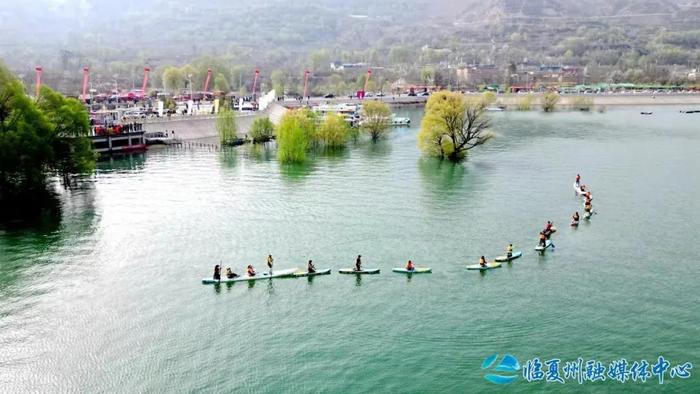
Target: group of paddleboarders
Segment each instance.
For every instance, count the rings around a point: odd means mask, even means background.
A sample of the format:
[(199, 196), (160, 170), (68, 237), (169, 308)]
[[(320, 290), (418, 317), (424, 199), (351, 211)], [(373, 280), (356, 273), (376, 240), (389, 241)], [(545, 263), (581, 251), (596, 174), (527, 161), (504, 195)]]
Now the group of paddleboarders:
[[(580, 185), (581, 175), (577, 174), (575, 182), (575, 186), (579, 188), (580, 194), (584, 199), (584, 218), (589, 219), (592, 215), (592, 196), (590, 190), (588, 190), (586, 185)], [(577, 210), (572, 216), (571, 221), (571, 227), (578, 227), (580, 220), (580, 216)]]
[[(214, 280), (221, 280), (221, 267), (218, 263), (214, 268), (214, 272), (213, 277)], [(272, 268), (273, 270), (274, 259), (270, 253), (267, 258), (267, 265), (269, 269), (269, 274), (272, 275), (273, 273)], [(252, 265), (248, 265), (246, 269), (246, 273), (248, 277), (253, 277), (257, 275), (257, 273)], [(226, 269), (226, 278), (231, 279), (236, 278), (240, 276), (232, 271), (230, 267)], [(316, 269), (312, 261), (313, 260), (309, 260), (307, 266), (308, 273), (315, 273)], [(359, 261), (361, 256), (358, 256), (358, 263)]]

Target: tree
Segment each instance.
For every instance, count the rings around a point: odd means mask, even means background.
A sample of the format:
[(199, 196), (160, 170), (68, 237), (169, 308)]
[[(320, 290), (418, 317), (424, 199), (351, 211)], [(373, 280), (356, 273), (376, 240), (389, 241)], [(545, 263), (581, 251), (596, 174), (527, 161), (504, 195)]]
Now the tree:
[(325, 116), (325, 118), (318, 128), (317, 135), (318, 141), (328, 148), (339, 148), (345, 146), (349, 137), (349, 125), (341, 115), (330, 113)]
[(230, 86), (228, 81), (224, 74), (220, 73), (218, 73), (215, 78), (214, 81), (214, 90), (219, 91), (226, 92), (226, 93), (230, 92)]
[(268, 117), (263, 118), (259, 118), (255, 119), (251, 127), (250, 136), (254, 143), (266, 142), (271, 140), (274, 136), (275, 127)]
[(162, 76), (164, 89), (171, 92), (176, 92), (184, 87), (184, 78), (180, 70), (176, 67), (167, 67), (163, 72)]
[(530, 93), (528, 93), (528, 94), (518, 100), (517, 107), (518, 111), (529, 111), (532, 109), (532, 105), (534, 101), (534, 95)]
[(594, 103), (593, 99), (588, 97), (578, 96), (573, 99), (572, 107), (575, 109), (582, 111), (590, 111), (593, 107)]
[(482, 93), (481, 97), (481, 101), (485, 107), (491, 106), (493, 104), (497, 101), (497, 97), (495, 93), (491, 91), (486, 91)]
[(324, 49), (322, 49), (312, 53), (310, 56), (310, 63), (311, 61), (313, 71), (318, 72), (322, 72), (328, 70), (330, 67), (330, 55), (328, 51)]
[(76, 173), (86, 173), (93, 170), (96, 158), (88, 137), (90, 129), (87, 111), (79, 101), (65, 97), (44, 86), (41, 90), (37, 102), (28, 97), (21, 82), (0, 63), (0, 201), (11, 195), (18, 195), (45, 185), (47, 175), (51, 173), (59, 173), (66, 181), (69, 175)]
[(461, 94), (455, 92), (441, 91), (430, 96), (426, 106), (426, 113), (423, 119), (418, 137), (421, 150), (428, 155), (457, 162), (463, 159), (468, 151), (487, 142), (494, 135), (487, 131), (490, 126), (490, 120), (486, 115), (484, 102), (477, 98), (467, 98)]
[(315, 119), (313, 112), (307, 109), (298, 109), (287, 113), (283, 116), (277, 129), (278, 160), (283, 163), (303, 163), (306, 159), (306, 151), (313, 145), (316, 132)]
[(390, 121), (391, 112), (387, 104), (381, 101), (365, 101), (362, 106), (361, 120), (360, 122), (362, 129), (370, 135), (373, 141), (377, 141), (390, 126), (389, 119)]
[(238, 141), (236, 117), (232, 110), (226, 108), (222, 108), (217, 116), (216, 123), (216, 128), (219, 135), (220, 144), (227, 146), (235, 145)]
[(555, 108), (560, 98), (559, 94), (550, 91), (550, 92), (545, 93), (543, 97), (542, 98), (542, 107), (545, 112), (552, 112)]
[(69, 175), (77, 173), (88, 173), (94, 171), (96, 155), (92, 148), (92, 144), (88, 137), (90, 132), (89, 117), (84, 105), (78, 100), (65, 97), (46, 86), (42, 86), (37, 104), (39, 108), (47, 117), (51, 125), (53, 135), (52, 140), (55, 160), (53, 166), (57, 171), (67, 181)]
[(272, 87), (275, 91), (277, 96), (280, 97), (284, 96), (285, 92), (286, 80), (286, 76), (284, 72), (280, 70), (276, 70), (272, 72), (271, 77)]

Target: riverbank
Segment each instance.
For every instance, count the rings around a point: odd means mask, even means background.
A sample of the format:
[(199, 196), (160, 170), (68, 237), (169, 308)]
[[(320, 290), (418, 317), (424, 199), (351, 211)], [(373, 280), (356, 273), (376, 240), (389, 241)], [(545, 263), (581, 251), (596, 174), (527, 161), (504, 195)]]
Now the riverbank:
[[(604, 110), (618, 107), (623, 108), (637, 107), (641, 110), (647, 110), (652, 106), (677, 106), (681, 110), (700, 109), (700, 94), (674, 95), (629, 95), (618, 94), (614, 95), (562, 95), (555, 110), (562, 111), (573, 110), (577, 99), (584, 98), (592, 100), (593, 110)], [(175, 131), (175, 136), (183, 140), (199, 140), (209, 143), (217, 142), (216, 116), (204, 116), (202, 117), (182, 117), (169, 120), (156, 119), (145, 122), (145, 126), (148, 131)], [(238, 133), (241, 138), (245, 137), (255, 119), (269, 116), (276, 124), (286, 110), (302, 107), (298, 101), (283, 101), (274, 104), (267, 111), (252, 113), (244, 113), (237, 116)], [(429, 97), (399, 96), (377, 98), (397, 109), (417, 107), (423, 107)], [(506, 110), (517, 110), (519, 103), (524, 99), (525, 95), (512, 94), (496, 95), (497, 99), (493, 106), (502, 108)], [(340, 98), (331, 99), (313, 98), (302, 104), (311, 106), (326, 103), (361, 103), (358, 99)], [(541, 95), (537, 94), (534, 98), (530, 111), (537, 112), (541, 111)]]

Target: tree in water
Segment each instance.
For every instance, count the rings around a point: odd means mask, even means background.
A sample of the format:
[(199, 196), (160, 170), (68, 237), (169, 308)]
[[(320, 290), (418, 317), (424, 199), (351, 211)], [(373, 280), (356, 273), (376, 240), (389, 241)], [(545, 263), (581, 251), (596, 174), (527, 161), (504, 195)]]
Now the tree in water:
[(48, 177), (53, 174), (60, 174), (66, 186), (72, 174), (88, 173), (94, 170), (96, 155), (92, 149), (89, 138), (90, 130), (88, 114), (82, 103), (74, 99), (67, 98), (46, 87), (42, 87), (37, 101), (32, 100), (25, 92), (22, 84), (4, 65), (0, 64), (0, 201), (22, 201), (23, 196), (33, 191), (44, 190)]
[(251, 127), (250, 136), (254, 143), (260, 143), (270, 141), (274, 136), (275, 128), (273, 124), (268, 117), (263, 118), (259, 118), (255, 119)]
[(361, 128), (370, 135), (372, 141), (376, 141), (386, 132), (390, 125), (390, 120), (391, 112), (387, 104), (381, 101), (365, 101), (362, 106), (361, 121)]
[(306, 159), (306, 153), (308, 149), (315, 145), (316, 133), (316, 121), (314, 113), (307, 109), (298, 109), (287, 113), (283, 116), (277, 129), (278, 160), (283, 163), (303, 163)]
[(550, 91), (550, 92), (545, 93), (543, 97), (542, 98), (542, 107), (545, 113), (546, 112), (553, 112), (560, 98), (559, 94)]
[(350, 128), (348, 124), (342, 116), (337, 114), (329, 113), (318, 127), (317, 136), (320, 143), (327, 148), (340, 148), (345, 146), (350, 136)]
[(423, 119), (418, 137), (420, 149), (427, 155), (456, 162), (464, 159), (468, 151), (487, 142), (494, 135), (488, 131), (490, 124), (490, 120), (485, 113), (486, 103), (483, 99), (475, 98), (467, 98), (460, 93), (445, 91), (432, 94), (426, 105), (426, 113)]
[(237, 129), (237, 124), (235, 115), (233, 111), (225, 107), (220, 110), (216, 120), (216, 128), (219, 135), (220, 143), (225, 146), (231, 146), (236, 144), (238, 140)]

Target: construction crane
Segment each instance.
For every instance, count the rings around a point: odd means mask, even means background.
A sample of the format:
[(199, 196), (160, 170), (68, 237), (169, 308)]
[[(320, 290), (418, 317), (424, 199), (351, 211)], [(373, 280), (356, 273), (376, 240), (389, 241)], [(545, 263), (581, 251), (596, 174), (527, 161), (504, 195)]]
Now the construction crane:
[(255, 94), (257, 86), (258, 78), (259, 80), (259, 75), (260, 73), (258, 69), (256, 69), (255, 72), (254, 76), (254, 80), (252, 90), (251, 96), (254, 101), (255, 99)]
[(208, 89), (212, 74), (212, 72), (211, 68), (208, 68), (207, 72), (207, 76), (204, 83), (203, 87), (203, 91), (205, 94), (209, 91)]
[(305, 71), (304, 80), (304, 86), (302, 99), (308, 97), (308, 83), (310, 72), (311, 71), (307, 70)]
[(81, 99), (85, 102), (87, 102), (87, 91), (89, 80), (89, 68), (84, 66), (83, 71), (83, 77), (82, 92)]
[(146, 98), (147, 91), (146, 91), (149, 79), (150, 68), (146, 67), (144, 69), (144, 77), (141, 90), (144, 98), (145, 96)]
[(38, 99), (39, 97), (41, 85), (41, 81), (43, 70), (41, 66), (36, 66), (35, 69), (36, 74), (36, 78), (35, 89), (36, 89), (35, 98)]
[(368, 69), (366, 76), (365, 83), (363, 89), (357, 92), (357, 97), (361, 100), (363, 100), (367, 91), (369, 82), (371, 77), (372, 71), (371, 69)]

